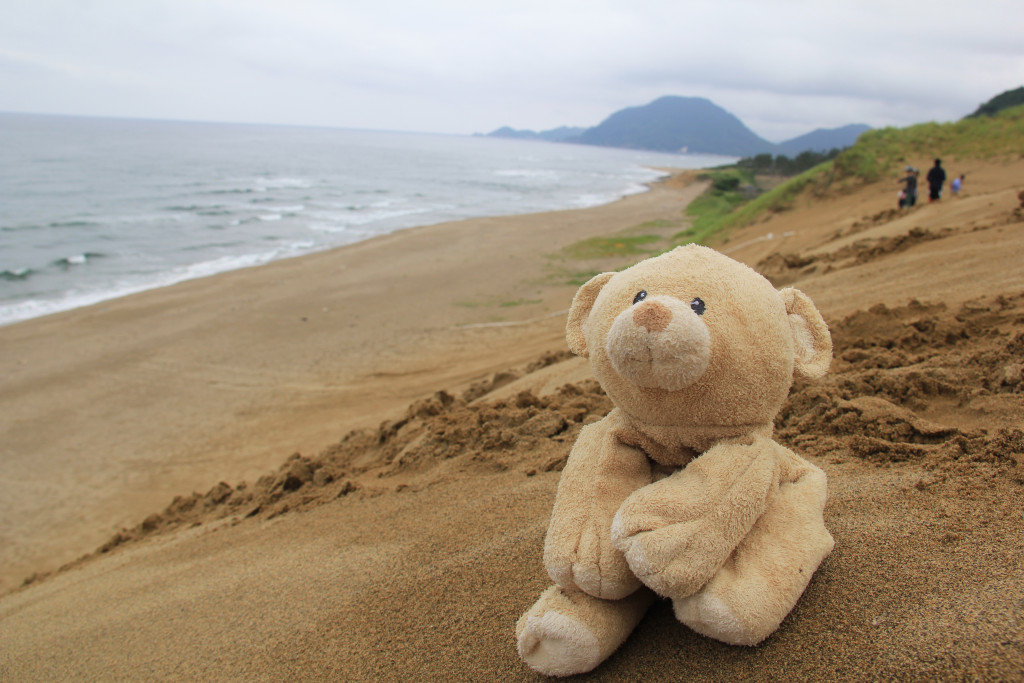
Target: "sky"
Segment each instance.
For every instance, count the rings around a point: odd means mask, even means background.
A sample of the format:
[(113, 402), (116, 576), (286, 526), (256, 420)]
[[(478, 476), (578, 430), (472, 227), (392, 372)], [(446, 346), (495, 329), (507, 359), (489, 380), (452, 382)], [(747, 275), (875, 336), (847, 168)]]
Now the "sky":
[(504, 125), (541, 131), (563, 125), (594, 126), (619, 109), (646, 104), (663, 95), (704, 96), (732, 113), (760, 136), (776, 142), (818, 129), (860, 123), (880, 127), (959, 119), (996, 94), (1024, 85), (1024, 3), (1019, 0), (813, 0), (333, 0), (0, 0), (0, 111), (168, 119), (289, 124), (453, 134), (488, 132)]

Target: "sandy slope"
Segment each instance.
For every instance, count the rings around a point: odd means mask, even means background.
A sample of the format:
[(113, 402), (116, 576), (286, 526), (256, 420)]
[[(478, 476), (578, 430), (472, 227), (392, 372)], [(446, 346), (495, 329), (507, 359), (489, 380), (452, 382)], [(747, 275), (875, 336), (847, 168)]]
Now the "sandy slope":
[[(679, 208), (701, 189), (670, 183), (599, 209), (466, 221), (406, 231), (342, 249), (191, 282), (0, 329), (0, 440), (3, 450), (0, 491), (0, 589), (13, 587), (34, 570), (54, 568), (96, 547), (122, 526), (132, 524), (176, 495), (226, 480), (256, 479), (294, 452), (317, 453), (354, 426), (375, 424), (419, 396), (530, 360), (549, 349), (563, 348), (563, 320), (548, 315), (567, 309), (574, 290), (557, 255), (561, 247), (593, 235), (605, 235), (669, 215), (678, 226)], [(467, 328), (463, 325), (541, 318), (534, 325)]]
[[(612, 268), (618, 263), (549, 259), (564, 244), (667, 217), (672, 224), (690, 189), (674, 183), (602, 209), (437, 226), (334, 252), (185, 285), (0, 330), (1, 426), (12, 451), (4, 466), (5, 569), (8, 580), (96, 547), (120, 524), (130, 527), (97, 556), (0, 599), (0, 678), (27, 680), (116, 679), (321, 680), (532, 680), (513, 650), (513, 623), (548, 582), (539, 559), (559, 468), (580, 426), (609, 408), (579, 359), (564, 360), (563, 315), (573, 291), (564, 273)], [(837, 359), (825, 381), (796, 387), (778, 422), (778, 437), (823, 467), (831, 479), (826, 521), (838, 545), (779, 632), (757, 649), (732, 648), (697, 636), (675, 622), (667, 605), (656, 606), (623, 648), (591, 677), (597, 680), (636, 678), (1019, 678), (1024, 670), (1024, 495), (1024, 379), (1024, 223), (1016, 213), (1024, 162), (949, 163), (952, 172), (969, 174), (965, 196), (893, 215), (896, 184), (881, 184), (823, 198), (731, 235), (719, 248), (812, 296), (833, 328)], [(525, 324), (456, 327), (500, 318)]]

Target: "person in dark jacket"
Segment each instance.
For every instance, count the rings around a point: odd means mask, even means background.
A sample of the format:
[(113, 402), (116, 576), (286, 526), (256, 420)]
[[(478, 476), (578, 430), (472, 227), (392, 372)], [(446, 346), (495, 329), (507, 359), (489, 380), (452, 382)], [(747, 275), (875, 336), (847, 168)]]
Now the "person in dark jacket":
[(918, 176), (917, 169), (907, 165), (906, 170), (907, 175), (898, 182), (905, 183), (904, 195), (900, 202), (900, 208), (907, 207), (912, 207), (916, 204), (917, 192), (917, 180)]
[(940, 197), (941, 191), (947, 175), (941, 165), (941, 159), (935, 159), (934, 165), (928, 173), (926, 178), (929, 186), (929, 201), (937, 201)]

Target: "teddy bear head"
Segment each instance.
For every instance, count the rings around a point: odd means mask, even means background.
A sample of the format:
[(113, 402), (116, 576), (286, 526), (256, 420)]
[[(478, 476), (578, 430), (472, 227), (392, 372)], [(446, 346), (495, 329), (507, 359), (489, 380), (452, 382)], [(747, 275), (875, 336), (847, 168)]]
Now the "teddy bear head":
[(826, 372), (833, 356), (831, 340), (825, 321), (807, 296), (795, 289), (776, 290), (768, 280), (747, 266), (709, 248), (687, 244), (619, 272), (598, 274), (579, 289), (572, 303), (567, 324), (567, 341), (572, 352), (589, 358), (593, 373), (615, 404), (634, 421), (660, 427), (727, 427), (741, 432), (743, 428), (770, 424), (787, 396), (794, 377), (818, 378)]

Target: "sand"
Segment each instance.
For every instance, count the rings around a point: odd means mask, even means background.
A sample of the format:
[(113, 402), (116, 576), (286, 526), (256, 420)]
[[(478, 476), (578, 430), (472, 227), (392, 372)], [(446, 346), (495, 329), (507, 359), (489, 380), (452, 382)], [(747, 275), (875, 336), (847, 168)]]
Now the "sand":
[[(0, 329), (1, 518), (0, 680), (536, 680), (514, 653), (513, 624), (547, 584), (540, 549), (560, 469), (579, 428), (610, 408), (583, 361), (568, 356), (562, 334), (575, 274), (619, 268), (635, 257), (597, 258), (564, 248), (587, 237), (677, 232), (685, 226), (680, 210), (704, 187), (683, 173), (645, 193), (596, 209), (467, 221), (407, 231), (342, 249), (188, 283)], [(734, 648), (697, 636), (675, 621), (667, 604), (657, 604), (622, 648), (588, 679), (1021, 679), (1024, 668), (1024, 431), (1024, 218), (1019, 211), (1024, 162), (955, 160), (946, 164), (970, 180), (961, 196), (894, 213), (896, 180), (817, 196), (713, 245), (812, 297), (832, 327), (837, 356), (825, 380), (796, 386), (777, 422), (777, 438), (827, 470), (831, 486), (826, 521), (838, 544), (779, 631), (758, 648)]]

